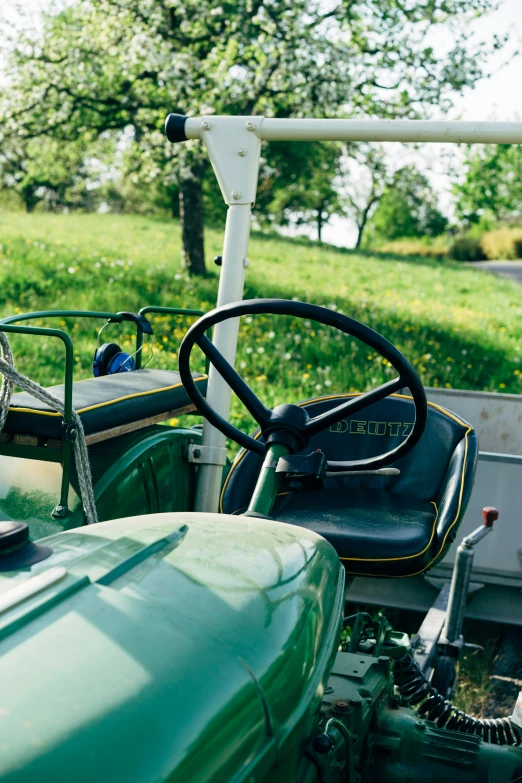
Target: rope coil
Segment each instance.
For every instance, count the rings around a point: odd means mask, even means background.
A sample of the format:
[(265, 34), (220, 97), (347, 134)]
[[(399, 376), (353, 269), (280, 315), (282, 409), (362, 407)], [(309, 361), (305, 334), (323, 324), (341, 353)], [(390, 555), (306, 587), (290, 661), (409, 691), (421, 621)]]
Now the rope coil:
[[(14, 386), (16, 385), (56, 411), (64, 415), (64, 403), (41, 386), (20, 373), (15, 369), (13, 356), (9, 342), (5, 333), (0, 331), (0, 346), (2, 357), (0, 361), (0, 372), (3, 377), (0, 392), (0, 432), (3, 428), (9, 411), (9, 406)], [(81, 498), (86, 518), (87, 524), (93, 524), (98, 522), (91, 472), (83, 426), (79, 416), (73, 408), (72, 416), (76, 430), (76, 436), (73, 442), (73, 448)]]

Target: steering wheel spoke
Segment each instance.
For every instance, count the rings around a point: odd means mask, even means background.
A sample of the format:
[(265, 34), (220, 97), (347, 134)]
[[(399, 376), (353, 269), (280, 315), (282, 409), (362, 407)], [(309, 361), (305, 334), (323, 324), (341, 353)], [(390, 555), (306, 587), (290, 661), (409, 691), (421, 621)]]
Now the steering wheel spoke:
[(206, 335), (202, 335), (197, 341), (198, 345), (233, 391), (250, 413), (261, 428), (269, 422), (271, 413), (253, 392), (228, 361), (223, 356), (213, 344)]
[(353, 398), (318, 416), (309, 420), (306, 425), (306, 427), (310, 436), (314, 435), (339, 421), (344, 418), (353, 415), (361, 410), (399, 390), (405, 385), (400, 377), (389, 381), (370, 391)]

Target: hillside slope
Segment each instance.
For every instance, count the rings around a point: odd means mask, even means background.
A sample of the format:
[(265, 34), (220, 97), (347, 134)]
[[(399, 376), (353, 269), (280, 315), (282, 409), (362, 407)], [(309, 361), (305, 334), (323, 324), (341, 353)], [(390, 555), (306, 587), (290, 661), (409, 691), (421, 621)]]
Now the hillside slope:
[[(516, 284), (455, 263), (370, 256), (320, 247), (311, 243), (253, 235), (244, 298), (265, 296), (302, 299), (335, 308), (370, 325), (397, 345), (414, 364), (427, 385), (521, 393), (522, 317), (522, 289)], [(135, 310), (146, 304), (194, 307), (206, 310), (214, 306), (219, 272), (210, 260), (221, 250), (221, 237), (217, 231), (207, 231), (208, 278), (189, 279), (180, 264), (180, 233), (178, 223), (138, 216), (17, 214), (0, 213), (0, 311), (2, 315), (30, 310), (57, 308)], [(378, 356), (357, 343), (307, 322), (271, 317), (259, 317), (241, 326), (238, 366), (268, 404), (337, 391), (360, 390), (384, 381), (391, 371)], [(50, 340), (12, 339), (18, 367), (45, 384), (60, 382), (63, 368), (59, 350)], [(154, 366), (175, 367), (177, 348), (185, 327), (183, 319), (155, 318)], [(89, 376), (97, 329), (84, 319), (71, 327), (77, 354), (77, 377)], [(130, 333), (112, 326), (103, 331), (102, 340), (116, 340), (131, 348)], [(235, 408), (235, 417), (244, 418)]]

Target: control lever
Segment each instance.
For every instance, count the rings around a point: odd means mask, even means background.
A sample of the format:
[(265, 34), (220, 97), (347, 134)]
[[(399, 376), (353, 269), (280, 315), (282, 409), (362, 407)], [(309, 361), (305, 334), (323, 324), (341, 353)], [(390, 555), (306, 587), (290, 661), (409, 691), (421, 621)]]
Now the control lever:
[(474, 546), (492, 531), (494, 523), (499, 515), (498, 509), (491, 507), (484, 507), (482, 514), (485, 523), (463, 539), (457, 550), (451, 584), (445, 623), (442, 633), (441, 644), (458, 645), (463, 643), (461, 634), (474, 557)]
[(395, 476), (400, 475), (401, 471), (395, 468), (382, 468), (374, 470), (344, 471), (326, 471), (326, 477), (339, 477), (362, 476), (370, 475), (385, 476)]

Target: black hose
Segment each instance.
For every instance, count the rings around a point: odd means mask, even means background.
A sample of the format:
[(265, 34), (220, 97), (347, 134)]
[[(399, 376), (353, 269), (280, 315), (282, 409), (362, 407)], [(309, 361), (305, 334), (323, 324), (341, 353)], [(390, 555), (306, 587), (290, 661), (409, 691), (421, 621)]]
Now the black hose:
[(326, 779), (322, 765), (316, 753), (310, 749), (305, 750), (305, 756), (310, 759), (315, 766), (317, 770), (319, 783), (326, 783)]
[(521, 742), (521, 736), (518, 730), (509, 722), (508, 718), (482, 719), (474, 717), (460, 710), (443, 697), (432, 685), (422, 672), (413, 656), (407, 654), (395, 665), (395, 683), (398, 687), (404, 703), (413, 706), (419, 705), (416, 712), (421, 717), (432, 721), (440, 728), (478, 736), (488, 743), (499, 745), (508, 745), (519, 746)]

